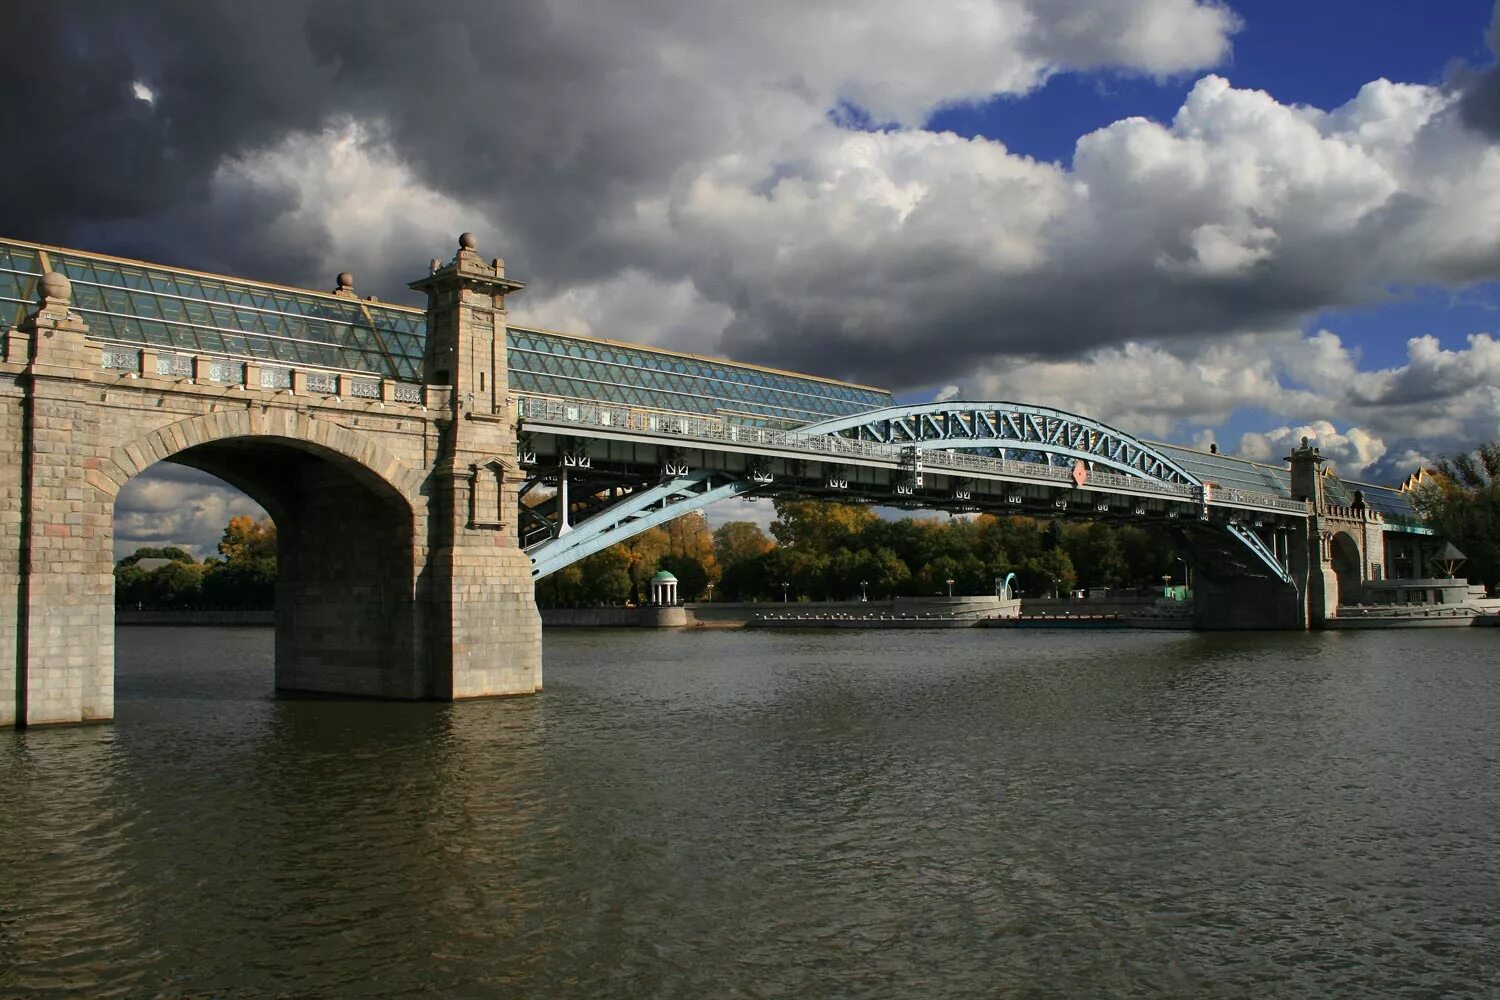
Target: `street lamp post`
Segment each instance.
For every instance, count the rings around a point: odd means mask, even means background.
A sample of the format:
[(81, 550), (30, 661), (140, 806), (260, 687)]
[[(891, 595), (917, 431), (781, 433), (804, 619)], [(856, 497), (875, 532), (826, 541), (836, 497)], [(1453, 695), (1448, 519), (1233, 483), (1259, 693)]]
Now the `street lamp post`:
[(788, 603), (788, 595), (789, 583), (784, 581), (781, 585), (783, 590), (783, 603)]
[(868, 581), (860, 580), (861, 592), (861, 602), (867, 602), (867, 591)]
[(1191, 587), (1191, 582), (1188, 563), (1184, 557), (1178, 556), (1177, 561), (1182, 564), (1184, 570), (1182, 576), (1185, 587)]
[(951, 598), (952, 596), (952, 589), (955, 582), (954, 578), (948, 578), (946, 582), (948, 590), (948, 597)]
[(711, 582), (706, 585), (707, 589), (708, 599), (707, 597), (709, 603), (712, 603), (713, 598), (713, 594), (714, 584)]

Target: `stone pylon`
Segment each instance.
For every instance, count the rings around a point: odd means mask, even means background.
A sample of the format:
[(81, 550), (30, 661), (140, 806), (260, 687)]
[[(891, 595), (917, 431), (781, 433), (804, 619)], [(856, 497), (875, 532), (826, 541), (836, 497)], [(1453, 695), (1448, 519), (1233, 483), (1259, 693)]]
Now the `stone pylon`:
[(40, 279), (41, 304), (8, 338), (6, 362), (19, 367), (2, 413), (9, 428), (0, 478), (7, 501), (2, 583), (9, 610), (0, 621), (1, 684), (7, 697), (0, 697), (0, 725), (101, 720), (113, 717), (113, 649), (112, 502), (85, 479), (88, 469), (96, 465), (105, 417), (87, 375), (98, 363), (84, 321), (69, 309), (72, 287), (66, 276), (50, 272)]
[(429, 478), (428, 561), (422, 584), (426, 592), (433, 660), (452, 669), (434, 669), (434, 698), (461, 698), (530, 693), (541, 689), (541, 625), (535, 604), (530, 562), (518, 545), (516, 523), (520, 478), (515, 463), (515, 414), (508, 395), (505, 297), (525, 286), (505, 275), (503, 260), (484, 261), (476, 251), (474, 236), (465, 233), (454, 258), (445, 265), (435, 260), (430, 274), (409, 286), (428, 295), (424, 382), (451, 386), (447, 412), (438, 418), (438, 453)]
[(1289, 548), (1289, 567), (1295, 583), (1306, 603), (1306, 618), (1309, 627), (1318, 628), (1328, 619), (1336, 616), (1338, 600), (1338, 582), (1329, 560), (1329, 541), (1321, 526), (1320, 514), (1325, 509), (1324, 479), (1321, 468), (1325, 461), (1318, 448), (1311, 446), (1307, 437), (1303, 437), (1299, 446), (1285, 458), (1290, 468), (1290, 486), (1292, 498), (1311, 502), (1314, 515), (1305, 521), (1305, 529), (1300, 527), (1293, 534)]

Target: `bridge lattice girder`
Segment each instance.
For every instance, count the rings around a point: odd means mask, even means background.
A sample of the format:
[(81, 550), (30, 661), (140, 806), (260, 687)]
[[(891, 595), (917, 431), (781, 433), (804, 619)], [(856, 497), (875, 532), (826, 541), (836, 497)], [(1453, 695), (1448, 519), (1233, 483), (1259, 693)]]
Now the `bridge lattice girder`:
[[(1045, 459), (1081, 461), (1143, 480), (1204, 488), (1201, 480), (1155, 448), (1108, 425), (1056, 409), (1003, 402), (949, 402), (888, 408), (803, 426), (795, 433), (837, 435), (848, 439), (919, 448), (992, 449), (1041, 455)], [(597, 511), (557, 536), (528, 548), (535, 578), (544, 577), (591, 554), (676, 517), (718, 501), (764, 489), (766, 484), (716, 471), (696, 470), (663, 480), (660, 485), (636, 488), (613, 502), (594, 497), (582, 503)], [(1288, 584), (1290, 576), (1256, 532), (1235, 523), (1222, 526), (1247, 550), (1253, 562)]]
[(1016, 450), (1102, 465), (1124, 474), (1171, 483), (1201, 486), (1201, 481), (1164, 454), (1132, 436), (1100, 422), (1055, 409), (1007, 402), (952, 401), (892, 407), (803, 426), (798, 432), (834, 434), (863, 441), (923, 448), (990, 448)]

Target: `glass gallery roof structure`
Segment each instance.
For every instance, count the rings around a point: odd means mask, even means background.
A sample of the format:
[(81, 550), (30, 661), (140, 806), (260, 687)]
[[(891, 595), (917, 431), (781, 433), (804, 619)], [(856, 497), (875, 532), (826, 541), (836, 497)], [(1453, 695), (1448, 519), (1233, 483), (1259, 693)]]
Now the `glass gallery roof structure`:
[[(1284, 466), (1275, 466), (1246, 459), (1153, 441), (1152, 445), (1202, 480), (1218, 487), (1264, 493), (1290, 498), (1290, 471)], [(1367, 506), (1384, 516), (1389, 523), (1407, 526), (1418, 525), (1420, 521), (1411, 506), (1409, 495), (1398, 488), (1346, 480), (1334, 475), (1328, 475), (1323, 479), (1327, 502), (1341, 506), (1353, 506), (1355, 490), (1362, 494)]]
[[(37, 281), (48, 269), (64, 273), (73, 283), (73, 308), (85, 318), (94, 339), (173, 352), (225, 355), (266, 364), (365, 372), (400, 381), (419, 382), (426, 335), (423, 309), (251, 281), (20, 241), (0, 239), (0, 329), (17, 324), (37, 301)], [(886, 390), (691, 354), (513, 325), (506, 330), (510, 385), (522, 393), (714, 416), (735, 422), (790, 427), (892, 406), (893, 398)], [(1287, 469), (1174, 445), (1152, 444), (1203, 480), (1222, 486), (1290, 497)], [(1394, 522), (1409, 523), (1415, 519), (1406, 494), (1399, 489), (1328, 479), (1329, 500), (1350, 504), (1354, 488), (1362, 490), (1368, 504)]]
[[(36, 280), (49, 269), (65, 274), (73, 283), (73, 308), (85, 318), (95, 339), (169, 351), (227, 355), (263, 363), (366, 372), (401, 381), (419, 381), (426, 333), (423, 309), (291, 288), (18, 241), (0, 240), (0, 328), (16, 324), (37, 302)], [(892, 396), (884, 390), (684, 353), (511, 325), (507, 331), (510, 385), (522, 392), (639, 407), (721, 416), (742, 422), (793, 425), (890, 406)]]

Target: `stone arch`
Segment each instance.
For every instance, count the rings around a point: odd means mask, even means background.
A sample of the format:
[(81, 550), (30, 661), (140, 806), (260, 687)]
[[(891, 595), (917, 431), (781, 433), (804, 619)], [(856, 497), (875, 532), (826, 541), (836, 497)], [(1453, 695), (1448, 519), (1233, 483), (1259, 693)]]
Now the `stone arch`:
[(420, 497), (421, 475), (365, 435), (334, 422), (291, 410), (264, 412), (236, 409), (204, 414), (172, 423), (118, 446), (94, 468), (85, 471), (88, 481), (113, 501), (126, 482), (158, 461), (170, 460), (188, 449), (232, 439), (256, 439), (279, 440), (294, 448), (310, 446), (345, 458), (364, 474), (383, 483), (415, 507)]
[(113, 502), (126, 481), (158, 462), (167, 461), (206, 471), (246, 493), (268, 511), (277, 527), (277, 592), (274, 612), (276, 689), (416, 699), (434, 695), (424, 666), (425, 624), (419, 604), (419, 549), (425, 542), (420, 475), (368, 436), (332, 421), (294, 412), (232, 410), (204, 414), (167, 425), (114, 448), (86, 475)]
[(1361, 598), (1363, 579), (1363, 560), (1357, 539), (1349, 531), (1334, 531), (1329, 542), (1330, 562), (1337, 578), (1338, 590), (1337, 605), (1357, 603)]

